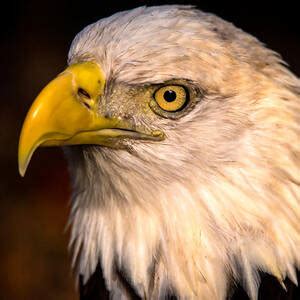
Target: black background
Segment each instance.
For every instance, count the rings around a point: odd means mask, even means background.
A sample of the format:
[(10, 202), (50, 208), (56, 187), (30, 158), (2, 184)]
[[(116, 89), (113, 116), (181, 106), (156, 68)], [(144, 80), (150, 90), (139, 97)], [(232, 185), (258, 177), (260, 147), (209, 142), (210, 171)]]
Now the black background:
[(60, 149), (42, 149), (35, 154), (26, 175), (23, 179), (17, 174), (17, 148), (19, 132), (26, 113), (31, 103), (43, 86), (65, 67), (68, 50), (73, 37), (87, 25), (120, 10), (128, 9), (147, 4), (151, 5), (171, 3), (193, 4), (205, 11), (214, 13), (257, 37), (269, 47), (280, 53), (296, 74), (300, 75), (300, 33), (299, 10), (291, 0), (279, 3), (271, 2), (240, 1), (236, 3), (227, 1), (124, 1), (120, 4), (116, 1), (1, 1), (1, 37), (0, 60), (1, 64), (0, 79), (1, 84), (0, 115), (0, 239), (0, 299), (76, 299), (74, 279), (69, 268), (70, 260), (67, 252), (68, 232), (64, 233), (64, 225), (67, 221), (69, 189), (66, 165)]

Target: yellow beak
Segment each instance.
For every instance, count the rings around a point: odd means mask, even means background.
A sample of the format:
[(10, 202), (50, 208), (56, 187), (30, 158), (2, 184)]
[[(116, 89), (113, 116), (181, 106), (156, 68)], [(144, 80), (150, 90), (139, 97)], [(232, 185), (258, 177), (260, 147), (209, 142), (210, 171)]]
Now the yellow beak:
[(19, 163), (19, 172), (23, 177), (34, 151), (40, 146), (54, 146), (84, 144), (96, 144), (105, 145), (109, 144), (109, 140), (114, 137), (127, 136), (149, 137), (150, 136), (132, 131), (128, 125), (118, 119), (106, 118), (102, 116), (97, 112), (98, 102), (103, 93), (105, 82), (105, 77), (100, 67), (95, 62), (85, 62), (70, 66), (62, 73), (47, 85), (38, 96), (32, 105), (25, 119), (21, 133), (19, 143), (19, 151), (18, 155)]

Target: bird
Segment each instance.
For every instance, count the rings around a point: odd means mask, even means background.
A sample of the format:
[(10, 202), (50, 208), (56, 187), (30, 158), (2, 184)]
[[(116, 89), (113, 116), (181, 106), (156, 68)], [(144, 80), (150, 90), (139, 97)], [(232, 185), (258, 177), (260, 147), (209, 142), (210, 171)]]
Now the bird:
[(256, 38), (215, 15), (187, 5), (164, 5), (159, 6), (144, 6), (113, 14), (86, 27), (74, 37), (68, 56), (68, 67), (48, 84), (35, 99), (25, 118), (19, 140), (19, 171), (23, 177), (33, 154), (38, 147), (61, 146), (67, 159), (72, 189), (70, 219), (70, 248), (73, 254), (73, 266), (84, 287), (92, 277), (96, 286), (102, 284), (100, 275), (93, 275), (100, 269), (110, 299), (163, 299), (172, 296), (182, 299), (228, 299), (237, 285), (242, 286), (250, 299), (257, 299), (262, 272), (273, 276), (284, 291), (287, 278), (296, 285), (300, 259), (300, 80), (290, 70), (279, 54), (269, 49)]

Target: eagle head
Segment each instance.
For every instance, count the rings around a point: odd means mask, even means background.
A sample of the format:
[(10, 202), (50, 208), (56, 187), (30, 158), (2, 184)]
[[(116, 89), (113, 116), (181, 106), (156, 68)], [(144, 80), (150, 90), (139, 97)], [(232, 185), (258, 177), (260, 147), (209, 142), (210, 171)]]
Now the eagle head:
[(122, 272), (138, 296), (149, 299), (164, 298), (170, 291), (181, 299), (226, 299), (231, 282), (241, 282), (252, 300), (256, 298), (259, 281), (258, 271), (261, 270), (276, 277), (281, 284), (287, 276), (296, 283), (295, 269), (300, 265), (299, 247), (300, 243), (300, 171), (300, 123), (300, 81), (286, 68), (279, 55), (263, 46), (257, 39), (215, 16), (188, 6), (142, 7), (116, 14), (88, 26), (75, 37), (69, 53), (68, 67), (43, 89), (28, 112), (20, 137), (19, 152), (20, 174), (24, 174), (33, 152), (40, 146), (63, 146), (69, 165), (73, 189), (70, 221), (72, 225), (71, 242), (76, 270), (86, 281), (100, 263), (108, 290), (118, 299), (127, 294), (118, 274)]

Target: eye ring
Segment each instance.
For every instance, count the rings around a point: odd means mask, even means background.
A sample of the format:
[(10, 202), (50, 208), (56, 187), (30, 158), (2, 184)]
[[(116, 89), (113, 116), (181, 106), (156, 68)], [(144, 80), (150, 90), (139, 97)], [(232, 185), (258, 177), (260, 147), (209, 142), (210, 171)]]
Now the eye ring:
[(188, 101), (188, 93), (186, 89), (182, 86), (178, 85), (168, 85), (162, 87), (155, 91), (154, 96), (154, 98), (159, 107), (163, 110), (169, 112), (177, 112), (183, 109), (186, 105)]

